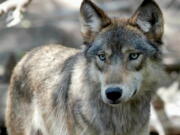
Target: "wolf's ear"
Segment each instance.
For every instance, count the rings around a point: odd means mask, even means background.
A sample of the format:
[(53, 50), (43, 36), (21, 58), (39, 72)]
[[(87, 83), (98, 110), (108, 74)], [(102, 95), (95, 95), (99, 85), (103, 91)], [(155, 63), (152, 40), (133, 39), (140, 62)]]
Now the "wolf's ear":
[(84, 0), (81, 5), (80, 11), (81, 15), (80, 17), (81, 25), (81, 32), (84, 39), (84, 42), (87, 43), (91, 42), (94, 38), (98, 32), (99, 32), (104, 28), (110, 24), (111, 22), (110, 18), (105, 14), (103, 10), (98, 7), (92, 2), (89, 0)]
[(146, 34), (149, 39), (154, 41), (157, 42), (161, 43), (162, 42), (162, 38), (164, 30), (164, 21), (163, 16), (161, 10), (154, 0), (144, 0), (142, 4), (140, 6), (136, 11), (132, 17), (130, 18), (132, 22), (136, 25)]

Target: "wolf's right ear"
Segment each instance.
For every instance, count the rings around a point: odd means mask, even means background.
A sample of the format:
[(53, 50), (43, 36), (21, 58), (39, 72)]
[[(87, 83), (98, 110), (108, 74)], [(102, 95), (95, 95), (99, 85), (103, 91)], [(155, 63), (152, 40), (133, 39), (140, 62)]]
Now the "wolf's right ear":
[(83, 39), (85, 43), (89, 43), (93, 40), (97, 33), (101, 31), (104, 28), (110, 24), (111, 22), (110, 18), (105, 14), (103, 10), (98, 7), (92, 2), (89, 0), (84, 0), (81, 5), (80, 11), (81, 17), (80, 15), (81, 27), (81, 31), (83, 38)]

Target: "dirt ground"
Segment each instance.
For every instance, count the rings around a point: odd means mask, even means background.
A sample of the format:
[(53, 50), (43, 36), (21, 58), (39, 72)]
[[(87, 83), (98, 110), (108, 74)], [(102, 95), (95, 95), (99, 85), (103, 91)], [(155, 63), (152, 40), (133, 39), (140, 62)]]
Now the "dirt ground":
[[(82, 44), (82, 40), (80, 32), (79, 17), (79, 7), (82, 0), (33, 0), (29, 6), (24, 14), (24, 18), (20, 24), (14, 27), (8, 28), (6, 26), (6, 15), (0, 17), (0, 126), (2, 127), (0, 130), (0, 135), (2, 134), (5, 135), (4, 120), (4, 115), (6, 95), (8, 84), (8, 75), (11, 70), (15, 62), (19, 60), (26, 52), (35, 47), (47, 44), (62, 44), (66, 46), (71, 46), (76, 48), (80, 48)], [(179, 64), (180, 62), (180, 6), (180, 0), (156, 0), (159, 4), (162, 9), (164, 15), (165, 21), (164, 49), (165, 56), (164, 57), (164, 63), (169, 64)], [(178, 121), (174, 123), (180, 130), (180, 97), (179, 84), (180, 80), (176, 79), (172, 84), (166, 87), (160, 89), (159, 95), (162, 95), (162, 98), (165, 104), (165, 110), (168, 116), (173, 121)], [(96, 0), (100, 7), (106, 10), (110, 16), (128, 17), (137, 7), (141, 2), (141, 0)], [(162, 125), (157, 123), (162, 120), (157, 121), (157, 116), (153, 115), (153, 119), (154, 125), (160, 127), (157, 129), (163, 131)], [(178, 73), (172, 73), (173, 78), (180, 78)], [(180, 131), (179, 134), (175, 133), (169, 134), (170, 135), (180, 135)], [(0, 0), (1, 3), (5, 0)], [(9, 69), (10, 71), (6, 71)]]

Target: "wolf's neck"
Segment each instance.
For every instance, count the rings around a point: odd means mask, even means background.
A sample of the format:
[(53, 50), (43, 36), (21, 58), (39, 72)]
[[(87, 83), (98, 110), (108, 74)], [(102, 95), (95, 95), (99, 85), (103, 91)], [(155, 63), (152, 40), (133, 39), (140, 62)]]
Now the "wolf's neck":
[[(104, 103), (98, 99), (94, 97), (94, 100), (93, 98), (85, 101), (80, 101), (78, 105), (76, 106), (79, 106), (78, 114), (80, 114), (79, 118), (82, 124), (82, 128), (85, 124), (91, 128), (96, 128), (94, 130), (98, 132), (105, 132), (114, 134), (113, 132), (120, 134), (124, 134), (130, 131), (133, 131), (144, 128), (142, 127), (147, 124), (149, 119), (150, 109), (150, 99), (140, 99), (135, 101), (123, 103), (120, 104), (115, 107), (110, 106)], [(93, 127), (90, 125), (95, 125)], [(136, 128), (136, 129), (133, 128), (137, 127)]]

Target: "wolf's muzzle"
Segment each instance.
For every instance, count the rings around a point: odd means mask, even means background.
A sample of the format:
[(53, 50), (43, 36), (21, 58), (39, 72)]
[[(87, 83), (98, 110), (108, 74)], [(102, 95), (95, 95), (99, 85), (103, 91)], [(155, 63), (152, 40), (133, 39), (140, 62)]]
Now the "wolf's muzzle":
[(118, 87), (114, 87), (110, 88), (107, 88), (105, 92), (106, 93), (106, 97), (111, 101), (112, 101), (112, 104), (117, 104), (117, 101), (121, 98), (122, 94), (122, 89)]

